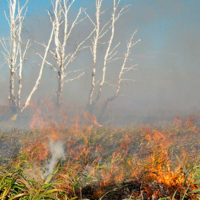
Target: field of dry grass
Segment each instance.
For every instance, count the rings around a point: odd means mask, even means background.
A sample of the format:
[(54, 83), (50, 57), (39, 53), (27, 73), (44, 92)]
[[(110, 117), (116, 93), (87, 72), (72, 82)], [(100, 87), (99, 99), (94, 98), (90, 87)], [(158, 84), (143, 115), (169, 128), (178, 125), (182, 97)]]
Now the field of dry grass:
[(200, 128), (197, 121), (191, 118), (183, 121), (177, 117), (170, 126), (160, 127), (152, 127), (148, 125), (132, 128), (107, 128), (94, 125), (79, 127), (76, 123), (72, 126), (68, 127), (54, 123), (49, 126), (44, 126), (37, 129), (33, 128), (29, 131), (13, 130), (10, 134), (1, 132), (0, 139), (0, 160), (1, 164), (0, 179), (0, 194), (1, 199), (82, 199), (150, 199), (154, 200), (159, 199), (197, 199), (199, 192), (190, 193), (198, 188), (198, 183), (200, 172), (198, 166), (200, 162), (199, 148), (200, 146)]

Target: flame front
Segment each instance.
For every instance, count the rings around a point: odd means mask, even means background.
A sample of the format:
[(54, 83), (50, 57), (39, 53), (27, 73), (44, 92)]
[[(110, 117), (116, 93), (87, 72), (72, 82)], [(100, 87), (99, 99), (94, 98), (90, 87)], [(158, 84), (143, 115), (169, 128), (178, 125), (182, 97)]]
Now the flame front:
[[(88, 124), (88, 118), (90, 123), (86, 126), (81, 127), (79, 124), (80, 116), (73, 119), (75, 125), (66, 127), (64, 123), (59, 126), (56, 122), (52, 123), (52, 118), (49, 123), (45, 117), (43, 126), (40, 117), (40, 128), (36, 129), (33, 128), (31, 132), (23, 141), (23, 153), (28, 153), (29, 159), (41, 165), (51, 157), (49, 149), (49, 145), (50, 141), (62, 141), (65, 153), (65, 160), (59, 173), (57, 180), (63, 182), (58, 186), (72, 195), (75, 185), (79, 182), (77, 186), (84, 188), (89, 185), (98, 184), (98, 190), (93, 189), (92, 195), (98, 198), (107, 192), (105, 190), (113, 185), (120, 185), (128, 180), (132, 180), (141, 191), (129, 191), (129, 194), (136, 197), (146, 194), (150, 198), (154, 198), (168, 196), (172, 196), (175, 191), (179, 194), (185, 192), (192, 179), (191, 177), (187, 177), (182, 165), (186, 163), (199, 162), (197, 146), (190, 152), (190, 146), (195, 141), (200, 141), (200, 135), (199, 128), (195, 126), (191, 121), (187, 121), (183, 122), (179, 119), (175, 119), (172, 126), (168, 128), (162, 128), (156, 129), (149, 126), (142, 127), (130, 130), (126, 129), (104, 128), (99, 124), (94, 116), (85, 113), (84, 115)], [(197, 187), (190, 184), (189, 191)], [(33, 118), (34, 125), (36, 121), (36, 114)], [(46, 127), (47, 123), (52, 125)], [(191, 199), (195, 197), (190, 195)], [(195, 158), (191, 161), (191, 157)]]

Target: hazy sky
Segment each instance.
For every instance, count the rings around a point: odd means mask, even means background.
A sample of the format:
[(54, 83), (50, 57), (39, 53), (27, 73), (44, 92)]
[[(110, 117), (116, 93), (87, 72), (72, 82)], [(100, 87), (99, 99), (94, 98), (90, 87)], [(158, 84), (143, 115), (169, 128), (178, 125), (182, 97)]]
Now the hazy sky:
[[(132, 77), (137, 81), (134, 83), (129, 83), (125, 89), (127, 98), (125, 102), (122, 96), (120, 103), (126, 102), (126, 105), (143, 109), (149, 108), (149, 110), (162, 109), (194, 110), (200, 106), (200, 94), (199, 90), (200, 82), (200, 30), (200, 0), (121, 0), (122, 4), (131, 4), (129, 11), (125, 14), (120, 22), (123, 28), (118, 33), (125, 41), (134, 30), (138, 27), (138, 32), (136, 37), (142, 40), (132, 51), (132, 57), (135, 63), (139, 64), (138, 70), (133, 72)], [(50, 0), (30, 0), (28, 6), (27, 21), (33, 18), (42, 19), (47, 15), (45, 10), (49, 10), (51, 7)], [(7, 37), (9, 33), (7, 22), (5, 19), (3, 11), (8, 11), (7, 0), (0, 0), (0, 37)], [(73, 8), (83, 7), (89, 10), (94, 8), (95, 0), (77, 0)], [(112, 0), (103, 0), (109, 5)], [(23, 4), (24, 0), (19, 1)]]

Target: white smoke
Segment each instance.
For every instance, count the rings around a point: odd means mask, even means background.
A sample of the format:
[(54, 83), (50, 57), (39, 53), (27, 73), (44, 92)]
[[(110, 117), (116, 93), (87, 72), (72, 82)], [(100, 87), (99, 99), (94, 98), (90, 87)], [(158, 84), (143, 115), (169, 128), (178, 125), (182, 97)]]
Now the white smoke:
[(48, 160), (44, 167), (45, 169), (45, 173), (43, 174), (44, 176), (45, 177), (53, 173), (55, 166), (59, 159), (63, 159), (63, 160), (65, 159), (64, 148), (63, 143), (60, 141), (55, 141), (51, 140), (49, 145), (50, 151), (52, 156), (51, 156), (50, 160)]

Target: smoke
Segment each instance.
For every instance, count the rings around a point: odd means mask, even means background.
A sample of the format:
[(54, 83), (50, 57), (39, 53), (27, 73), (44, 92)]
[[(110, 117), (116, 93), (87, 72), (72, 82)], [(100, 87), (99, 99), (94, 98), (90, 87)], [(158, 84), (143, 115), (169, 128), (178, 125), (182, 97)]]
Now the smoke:
[(63, 159), (65, 159), (64, 148), (63, 143), (60, 141), (55, 141), (51, 140), (49, 145), (49, 149), (51, 154), (51, 157), (44, 166), (45, 170), (45, 173), (42, 175), (45, 177), (51, 174), (52, 174), (59, 159), (65, 160)]
[[(145, 122), (151, 121), (155, 115), (165, 118), (174, 117), (177, 115), (192, 115), (199, 111), (200, 101), (199, 102), (200, 95), (198, 86), (200, 82), (198, 75), (200, 71), (199, 65), (200, 43), (199, 35), (200, 29), (199, 23), (200, 15), (198, 11), (199, 1), (160, 1), (143, 0), (139, 1), (133, 0), (124, 0), (121, 5), (128, 4), (132, 4), (128, 12), (125, 13), (117, 24), (117, 33), (115, 41), (121, 41), (120, 49), (117, 54), (122, 56), (125, 51), (125, 45), (132, 32), (138, 27), (138, 32), (135, 39), (141, 38), (141, 42), (133, 48), (131, 57), (133, 60), (133, 64), (138, 64), (138, 71), (133, 71), (128, 74), (127, 78), (135, 79), (135, 83), (129, 82), (123, 84), (120, 96), (110, 106), (108, 112), (111, 118), (116, 118), (117, 123), (124, 123), (139, 119), (140, 120), (145, 118)], [(33, 41), (35, 40), (42, 43), (47, 41), (51, 27), (47, 13), (43, 12), (41, 6), (38, 11), (30, 5), (30, 13), (25, 21), (24, 30), (25, 38), (31, 38), (32, 42), (28, 57), (24, 73), (24, 85), (22, 93), (22, 99), (25, 100), (36, 79), (39, 68), (36, 63), (42, 62), (33, 52), (43, 52), (43, 48)], [(85, 105), (88, 99), (90, 88), (92, 61), (90, 50), (86, 49), (78, 55), (77, 59), (71, 64), (69, 70), (84, 68), (86, 73), (84, 77), (79, 80), (65, 84), (64, 89), (64, 101), (78, 104)], [(49, 96), (52, 100), (56, 100), (57, 81), (56, 75), (46, 66), (41, 83), (33, 99), (34, 101)], [(80, 23), (73, 33), (68, 46), (69, 53), (74, 48), (78, 41), (85, 37), (93, 27), (87, 19)], [(77, 1), (72, 8), (70, 17), (72, 21), (80, 6), (84, 7), (94, 20), (95, 6), (95, 2), (85, 1)], [(7, 97), (9, 85), (9, 69), (1, 68), (1, 79), (0, 90), (3, 91), (1, 95), (1, 102), (7, 102)], [(114, 62), (109, 65), (107, 72), (106, 79), (114, 85), (116, 83), (117, 75), (121, 62)], [(103, 22), (107, 21), (110, 17), (112, 1), (104, 1), (103, 7), (108, 9), (102, 19)], [(103, 89), (101, 103), (110, 95), (114, 93), (113, 88), (107, 85)], [(98, 50), (98, 57), (99, 63), (97, 73), (101, 74), (103, 53), (105, 49), (103, 45)], [(50, 8), (50, 4), (45, 3), (46, 10)], [(0, 25), (2, 28), (6, 23), (4, 20)], [(50, 55), (47, 60), (54, 62)], [(39, 6), (39, 1), (35, 1), (36, 5)], [(104, 37), (105, 41), (108, 39), (108, 35)]]

